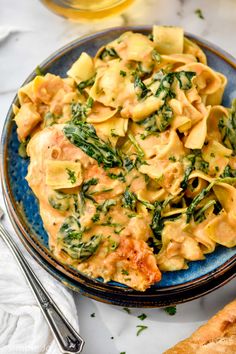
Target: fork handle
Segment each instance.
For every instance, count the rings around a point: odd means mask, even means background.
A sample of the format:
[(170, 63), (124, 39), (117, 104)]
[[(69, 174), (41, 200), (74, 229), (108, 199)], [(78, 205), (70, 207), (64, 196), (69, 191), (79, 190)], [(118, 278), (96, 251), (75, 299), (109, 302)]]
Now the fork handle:
[(0, 222), (0, 234), (7, 245), (16, 259), (32, 291), (35, 297), (52, 332), (62, 354), (67, 354), (72, 353), (76, 354), (81, 353), (84, 343), (84, 341), (77, 332), (67, 320), (49, 294), (43, 286), (34, 272), (28, 263), (20, 250), (8, 232)]

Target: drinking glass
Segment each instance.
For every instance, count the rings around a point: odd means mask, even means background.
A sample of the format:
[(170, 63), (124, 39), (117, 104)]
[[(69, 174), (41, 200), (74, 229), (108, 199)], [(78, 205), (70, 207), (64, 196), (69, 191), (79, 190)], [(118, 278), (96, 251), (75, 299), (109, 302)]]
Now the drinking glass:
[(97, 20), (109, 16), (123, 12), (134, 0), (41, 0), (41, 2), (47, 6), (51, 10), (57, 14), (72, 20)]

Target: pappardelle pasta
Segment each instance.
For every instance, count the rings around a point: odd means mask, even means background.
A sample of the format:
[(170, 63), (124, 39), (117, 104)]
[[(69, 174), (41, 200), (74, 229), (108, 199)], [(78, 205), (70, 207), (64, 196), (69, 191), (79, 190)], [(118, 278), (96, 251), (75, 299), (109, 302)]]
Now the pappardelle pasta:
[(186, 38), (181, 28), (154, 26), (152, 35), (146, 36), (139, 33), (127, 32), (100, 49), (94, 58), (83, 52), (67, 73), (69, 77), (63, 78), (52, 74), (38, 75), (18, 92), (20, 107), (13, 106), (21, 148), (26, 147), (30, 162), (26, 179), (38, 199), (41, 217), (49, 237), (51, 250), (59, 260), (94, 278), (101, 277), (105, 282), (115, 280), (142, 292), (161, 279), (161, 272), (187, 269), (189, 261), (203, 260), (206, 254), (213, 252), (218, 244), (227, 247), (235, 247), (236, 240), (236, 101), (231, 109), (223, 107), (221, 101), (227, 81), (226, 77), (210, 68), (205, 55), (198, 45)]

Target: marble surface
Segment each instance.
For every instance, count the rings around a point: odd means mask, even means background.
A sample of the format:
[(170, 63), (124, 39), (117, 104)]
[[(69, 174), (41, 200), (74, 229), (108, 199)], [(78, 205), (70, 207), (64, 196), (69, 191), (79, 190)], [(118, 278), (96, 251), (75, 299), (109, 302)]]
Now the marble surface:
[[(55, 50), (80, 36), (97, 30), (120, 25), (151, 24), (161, 24), (178, 25), (184, 27), (186, 31), (196, 34), (216, 44), (236, 57), (236, 44), (233, 39), (236, 28), (235, 16), (236, 12), (236, 0), (136, 0), (135, 4), (123, 14), (97, 23), (83, 24), (72, 22), (56, 16), (43, 7), (40, 1), (24, 0), (0, 0), (0, 132), (8, 109), (17, 89), (32, 70), (43, 60)], [(121, 309), (102, 304), (98, 306), (95, 302), (75, 294), (81, 333), (87, 342), (83, 354), (117, 354), (124, 351), (128, 354), (144, 354), (142, 347), (146, 347), (145, 354), (159, 354), (179, 340), (187, 336), (196, 328), (205, 321), (224, 305), (235, 297), (235, 289), (236, 281), (234, 280), (221, 289), (198, 300), (178, 306), (176, 315), (172, 317), (165, 314), (163, 310), (135, 310), (129, 315)], [(143, 312), (147, 314), (148, 318), (143, 325), (147, 323), (149, 328), (137, 339), (136, 334), (137, 316)], [(202, 11), (204, 19), (200, 19), (195, 12), (199, 7)], [(0, 195), (0, 204), (4, 204)], [(95, 313), (95, 317), (91, 317), (91, 313)]]

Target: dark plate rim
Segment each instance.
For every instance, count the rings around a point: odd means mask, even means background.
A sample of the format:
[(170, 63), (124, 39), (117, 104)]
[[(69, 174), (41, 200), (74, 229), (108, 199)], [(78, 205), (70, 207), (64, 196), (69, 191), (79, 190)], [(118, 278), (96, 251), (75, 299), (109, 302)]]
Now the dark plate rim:
[[(7, 172), (8, 157), (7, 150), (7, 140), (13, 126), (12, 118), (13, 114), (12, 109), (10, 106), (4, 125), (1, 140), (1, 148), (3, 151), (1, 154), (1, 176), (4, 193), (6, 197), (6, 203), (8, 207), (9, 213), (16, 224), (21, 234), (35, 250), (39, 256), (44, 258), (50, 264), (65, 275), (77, 282), (80, 286), (85, 285), (98, 291), (105, 291), (114, 295), (137, 296), (142, 298), (143, 295), (151, 300), (156, 294), (164, 291), (173, 292), (181, 292), (196, 287), (199, 283), (204, 284), (230, 270), (234, 265), (236, 261), (236, 256), (232, 256), (229, 260), (214, 270), (193, 280), (177, 285), (161, 288), (151, 289), (141, 293), (129, 288), (118, 287), (109, 285), (88, 277), (56, 260), (47, 248), (41, 245), (37, 238), (31, 231), (29, 226), (23, 218), (19, 210), (19, 206), (14, 199)], [(64, 46), (55, 52), (40, 64), (40, 68), (46, 70), (54, 60), (59, 58), (74, 48), (80, 46), (101, 36), (110, 32), (114, 33), (122, 31), (124, 32), (129, 30), (149, 32), (153, 26), (128, 26), (126, 27), (120, 27), (110, 28), (75, 40)], [(193, 40), (203, 48), (206, 48), (224, 60), (236, 69), (236, 60), (229, 54), (217, 46), (192, 34), (185, 33), (187, 37)], [(35, 77), (36, 74), (34, 70), (22, 84), (24, 85)], [(17, 94), (12, 103), (18, 104)]]

